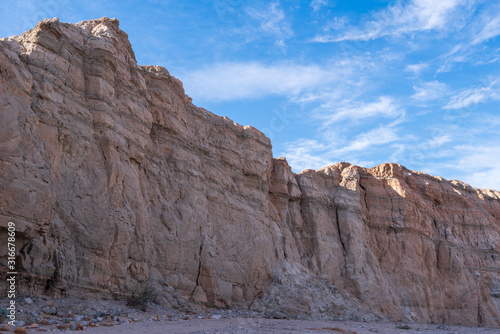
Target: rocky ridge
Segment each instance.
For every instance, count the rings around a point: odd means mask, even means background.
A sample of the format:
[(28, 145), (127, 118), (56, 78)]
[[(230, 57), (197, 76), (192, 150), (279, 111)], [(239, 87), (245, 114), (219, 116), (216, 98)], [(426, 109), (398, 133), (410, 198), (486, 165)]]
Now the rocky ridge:
[[(342, 162), (317, 171), (309, 170), (294, 175), (284, 158), (273, 159), (269, 138), (249, 125), (244, 127), (193, 105), (179, 81), (160, 66), (138, 66), (126, 33), (120, 30), (117, 20), (104, 18), (72, 25), (46, 19), (24, 35), (0, 39), (0, 236), (5, 241), (8, 221), (16, 222), (17, 266), (21, 291), (32, 295), (45, 294), (54, 297), (100, 298), (120, 297), (135, 285), (153, 286), (163, 304), (182, 309), (189, 301), (213, 307), (247, 306), (292, 317), (308, 316), (332, 318), (377, 319), (471, 325), (500, 326), (500, 191), (480, 190), (459, 181), (452, 181), (409, 170), (398, 164), (385, 164), (369, 169)], [(0, 249), (0, 275), (5, 283), (7, 250)]]

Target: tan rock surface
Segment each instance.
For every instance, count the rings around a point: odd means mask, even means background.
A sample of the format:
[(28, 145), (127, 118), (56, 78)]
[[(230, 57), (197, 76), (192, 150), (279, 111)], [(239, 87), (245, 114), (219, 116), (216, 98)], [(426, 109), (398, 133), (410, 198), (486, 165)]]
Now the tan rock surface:
[[(270, 140), (253, 127), (244, 127), (192, 105), (180, 82), (159, 66), (137, 66), (131, 45), (115, 19), (105, 18), (71, 25), (47, 19), (22, 36), (0, 39), (0, 238), (5, 241), (7, 221), (16, 222), (20, 288), (29, 293), (46, 293), (54, 296), (103, 298), (120, 296), (135, 285), (149, 283), (160, 295), (161, 301), (175, 307), (185, 307), (187, 299), (217, 307), (248, 304), (256, 297), (255, 307), (276, 312), (331, 317), (375, 317), (371, 312), (393, 320), (476, 325), (500, 326), (500, 191), (475, 189), (459, 181), (448, 181), (410, 170), (395, 164), (384, 164), (368, 170), (342, 162), (318, 171), (307, 170), (295, 176), (284, 159), (273, 159)], [(0, 274), (6, 276), (6, 247), (0, 248)]]

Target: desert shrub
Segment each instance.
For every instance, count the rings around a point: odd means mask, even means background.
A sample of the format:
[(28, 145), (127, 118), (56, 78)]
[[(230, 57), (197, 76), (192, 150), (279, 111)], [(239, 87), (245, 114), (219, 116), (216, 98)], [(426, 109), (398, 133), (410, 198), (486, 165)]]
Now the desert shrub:
[(150, 302), (154, 302), (155, 296), (155, 292), (153, 288), (148, 284), (141, 286), (138, 283), (134, 288), (126, 292), (127, 298), (126, 297), (127, 304), (125, 305), (138, 308), (146, 312), (149, 301)]

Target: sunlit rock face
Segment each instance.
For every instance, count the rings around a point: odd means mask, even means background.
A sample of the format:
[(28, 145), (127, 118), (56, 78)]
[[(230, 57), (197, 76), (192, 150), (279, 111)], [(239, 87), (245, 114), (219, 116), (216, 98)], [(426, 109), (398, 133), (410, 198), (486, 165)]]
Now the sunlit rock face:
[[(500, 192), (476, 189), (458, 181), (452, 181), (409, 170), (397, 164), (383, 164), (369, 170), (343, 162), (317, 171), (309, 170), (294, 175), (284, 158), (273, 159), (270, 140), (255, 128), (239, 125), (193, 105), (183, 89), (182, 83), (160, 66), (138, 66), (126, 34), (119, 29), (117, 20), (104, 18), (71, 25), (47, 19), (22, 36), (0, 39), (0, 239), (6, 241), (8, 221), (15, 222), (19, 286), (22, 291), (65, 297), (101, 298), (118, 297), (135, 285), (148, 283), (155, 288), (162, 302), (184, 308), (187, 300), (217, 307), (251, 304), (256, 309), (297, 317), (304, 316), (358, 319), (388, 318), (392, 320), (500, 326)], [(7, 270), (7, 247), (0, 248), (2, 287)]]

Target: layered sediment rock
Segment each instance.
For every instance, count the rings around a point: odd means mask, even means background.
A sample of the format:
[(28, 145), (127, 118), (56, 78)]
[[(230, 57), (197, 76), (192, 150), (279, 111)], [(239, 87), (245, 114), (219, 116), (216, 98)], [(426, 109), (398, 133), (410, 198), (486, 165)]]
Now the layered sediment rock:
[[(0, 238), (5, 241), (7, 222), (15, 222), (17, 230), (17, 261), (20, 289), (25, 292), (87, 298), (119, 296), (135, 285), (149, 282), (174, 308), (189, 300), (215, 307), (246, 305), (294, 316), (372, 317), (376, 314), (395, 320), (500, 326), (500, 191), (474, 189), (466, 184), (408, 170), (398, 164), (385, 164), (369, 169), (341, 163), (316, 171), (308, 170), (294, 175), (285, 159), (273, 159), (270, 140), (253, 127), (239, 125), (193, 105), (180, 83), (162, 67), (137, 65), (130, 43), (116, 20), (105, 18), (71, 25), (47, 19), (22, 36), (0, 39)], [(6, 247), (0, 250), (2, 276), (6, 275)]]

